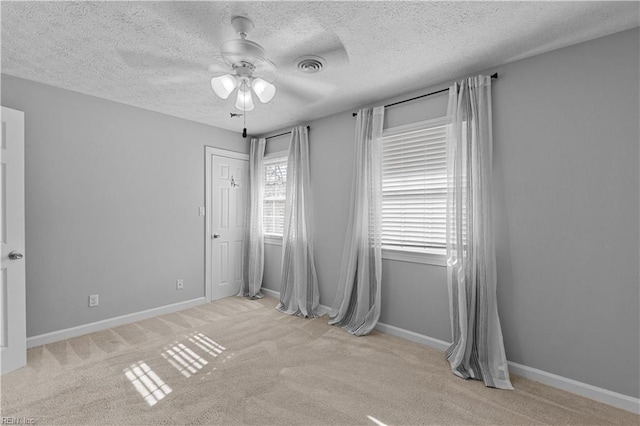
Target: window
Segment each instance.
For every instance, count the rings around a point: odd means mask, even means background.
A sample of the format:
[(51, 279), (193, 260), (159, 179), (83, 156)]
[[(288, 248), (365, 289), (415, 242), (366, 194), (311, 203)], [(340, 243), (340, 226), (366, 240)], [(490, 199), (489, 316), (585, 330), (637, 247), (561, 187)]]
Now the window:
[[(382, 241), (383, 249), (410, 252), (415, 254), (426, 253), (444, 254), (446, 243), (445, 217), (446, 213), (446, 156), (447, 122), (444, 118), (385, 130), (382, 142)], [(412, 260), (401, 258), (397, 260)]]
[(263, 213), (263, 226), (265, 235), (279, 236), (283, 236), (286, 193), (286, 185), (287, 157), (266, 158), (264, 162), (265, 179), (264, 184)]

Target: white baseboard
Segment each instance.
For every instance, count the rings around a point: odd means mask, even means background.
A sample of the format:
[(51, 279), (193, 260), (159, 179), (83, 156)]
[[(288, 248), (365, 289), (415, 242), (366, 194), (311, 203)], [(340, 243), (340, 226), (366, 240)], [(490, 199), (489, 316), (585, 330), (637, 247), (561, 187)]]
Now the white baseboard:
[[(280, 292), (262, 287), (261, 290), (266, 296), (278, 299), (279, 301), (280, 297)], [(327, 313), (331, 312), (331, 308), (327, 306), (323, 305), (319, 305), (320, 310), (321, 309), (323, 313)]]
[(560, 389), (619, 408), (639, 414), (640, 414), (640, 399), (629, 396), (591, 385), (520, 364), (514, 362), (508, 361), (510, 373), (518, 375), (534, 381)]
[(408, 340), (417, 343), (425, 345), (444, 352), (452, 344), (447, 342), (424, 335), (404, 329), (379, 322), (376, 326), (375, 329), (381, 332)]
[(269, 289), (262, 287), (261, 290), (265, 295), (274, 298), (279, 299), (280, 297), (280, 293), (277, 291)]
[(165, 314), (182, 310), (206, 303), (205, 297), (202, 297), (194, 299), (176, 303), (120, 316), (94, 322), (74, 327), (34, 336), (27, 338), (27, 348), (30, 348), (71, 338), (98, 331), (154, 317)]
[[(534, 368), (509, 361), (509, 372), (543, 384), (560, 389), (591, 399), (622, 409), (640, 414), (640, 399), (618, 393)], [(447, 342), (411, 331), (383, 323), (377, 323), (375, 329), (381, 332), (408, 340), (416, 343), (425, 345), (444, 352), (452, 344)], [(279, 299), (279, 292), (263, 288), (262, 291), (269, 296)]]
[[(591, 385), (541, 370), (509, 361), (508, 360), (509, 372), (546, 385), (560, 389), (610, 405), (636, 413), (640, 414), (640, 399), (635, 398)], [(451, 345), (451, 343), (393, 326), (382, 323), (378, 323), (376, 327), (378, 331), (428, 346), (443, 352)]]

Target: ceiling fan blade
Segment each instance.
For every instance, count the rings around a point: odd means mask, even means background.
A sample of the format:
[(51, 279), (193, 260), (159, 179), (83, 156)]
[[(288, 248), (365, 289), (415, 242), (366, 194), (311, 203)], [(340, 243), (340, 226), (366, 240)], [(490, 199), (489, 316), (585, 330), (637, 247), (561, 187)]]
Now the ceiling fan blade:
[(162, 10), (168, 24), (172, 26), (175, 31), (195, 36), (203, 42), (210, 46), (217, 48), (225, 39), (233, 37), (234, 33), (228, 22), (223, 22), (223, 17), (226, 16), (221, 9), (222, 5), (217, 2), (173, 2), (166, 2), (152, 3), (153, 7)]
[(297, 58), (304, 56), (318, 56), (322, 58), (326, 61), (325, 66), (327, 70), (333, 70), (345, 66), (349, 64), (349, 57), (345, 48), (338, 39), (332, 40), (323, 40), (304, 43), (291, 49), (287, 49), (286, 53), (278, 55), (273, 55), (272, 58), (279, 67), (286, 70), (295, 69), (295, 63)]
[(208, 70), (213, 73), (232, 73), (234, 72), (232, 67), (225, 63), (219, 55), (214, 55), (213, 62), (208, 66)]
[[(274, 61), (279, 68), (289, 70), (293, 68), (295, 59), (304, 56), (320, 56), (327, 61), (327, 69), (338, 67), (348, 63), (349, 59), (347, 52), (339, 36), (316, 18), (304, 13), (301, 13), (271, 29), (267, 34), (262, 35), (260, 41), (265, 49), (267, 56)], [(290, 36), (295, 33), (295, 37)]]
[[(185, 72), (167, 76), (153, 76), (148, 78), (147, 81), (152, 84), (157, 85), (173, 85), (196, 84), (200, 84), (203, 82), (202, 73), (196, 72)], [(206, 80), (203, 81), (206, 83)]]
[(174, 68), (196, 70), (204, 70), (208, 69), (205, 65), (189, 60), (173, 57), (153, 54), (148, 52), (142, 52), (123, 49), (116, 49), (125, 64), (134, 68)]
[(266, 58), (262, 58), (259, 62), (255, 63), (256, 69), (253, 76), (259, 77), (271, 83), (273, 83), (280, 78), (277, 67), (273, 62)]
[(330, 95), (336, 90), (336, 86), (330, 83), (323, 82), (290, 74), (291, 73), (284, 73), (279, 75), (276, 85), (277, 90), (281, 90), (289, 95), (301, 98), (307, 101), (316, 101)]
[(322, 50), (316, 51), (318, 52), (314, 54), (323, 58), (327, 61), (327, 68), (332, 69), (340, 67), (349, 65), (349, 56), (345, 48), (342, 44), (338, 44), (340, 45), (328, 46)]

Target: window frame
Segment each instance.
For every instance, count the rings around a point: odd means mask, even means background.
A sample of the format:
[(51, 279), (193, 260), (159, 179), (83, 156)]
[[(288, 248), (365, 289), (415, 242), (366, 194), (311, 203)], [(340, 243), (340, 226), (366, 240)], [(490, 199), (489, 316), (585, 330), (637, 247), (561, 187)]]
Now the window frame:
[[(267, 161), (273, 161), (279, 159), (284, 159), (286, 162), (288, 155), (288, 151), (286, 150), (279, 151), (270, 153), (263, 156), (263, 167)], [(268, 234), (263, 231), (263, 238), (264, 244), (277, 245), (282, 245), (283, 239), (283, 235), (272, 234)], [(264, 209), (264, 203), (263, 206)]]
[[(426, 264), (437, 266), (446, 266), (446, 248), (429, 248), (419, 249), (415, 248), (386, 246), (382, 245), (382, 258), (389, 260)], [(451, 123), (450, 117), (445, 116), (437, 118), (384, 129), (381, 144), (384, 144), (384, 138), (427, 129), (431, 127), (445, 126)], [(380, 171), (382, 172), (382, 163)]]

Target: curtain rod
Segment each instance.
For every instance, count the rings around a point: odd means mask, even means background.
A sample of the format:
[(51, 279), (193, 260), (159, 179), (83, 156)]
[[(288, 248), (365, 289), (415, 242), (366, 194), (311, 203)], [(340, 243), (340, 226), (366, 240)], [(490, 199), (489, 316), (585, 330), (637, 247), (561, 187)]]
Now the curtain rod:
[[(385, 105), (385, 108), (411, 101), (430, 96), (441, 93), (446, 92), (450, 89), (449, 88), (445, 88), (437, 91), (422, 95), (418, 96), (408, 99), (400, 101)], [(498, 77), (498, 73), (494, 73), (491, 77), (493, 79), (497, 79)], [(357, 116), (358, 112), (351, 113), (353, 117)]]
[[(289, 134), (291, 134), (291, 131), (287, 132), (286, 132), (279, 134), (267, 137), (264, 139), (268, 139), (277, 137)], [(310, 125), (306, 126), (306, 127), (309, 132), (310, 129)]]

